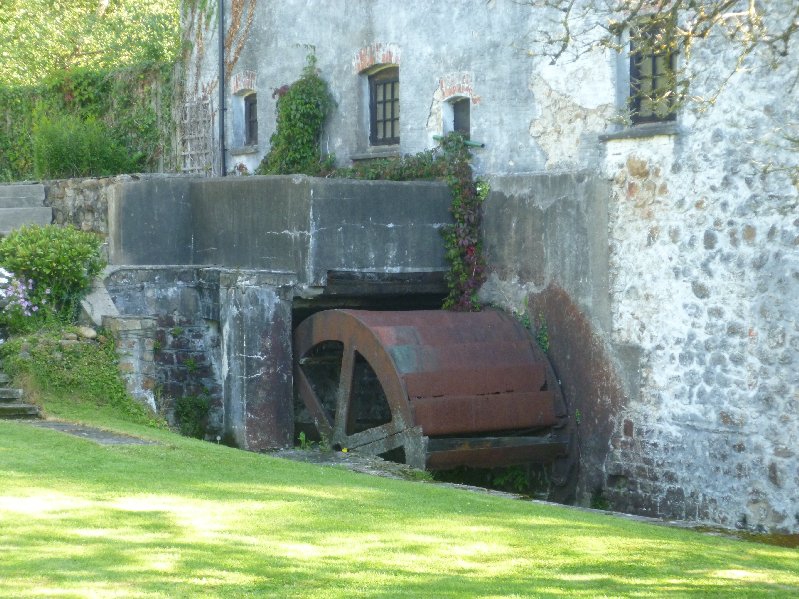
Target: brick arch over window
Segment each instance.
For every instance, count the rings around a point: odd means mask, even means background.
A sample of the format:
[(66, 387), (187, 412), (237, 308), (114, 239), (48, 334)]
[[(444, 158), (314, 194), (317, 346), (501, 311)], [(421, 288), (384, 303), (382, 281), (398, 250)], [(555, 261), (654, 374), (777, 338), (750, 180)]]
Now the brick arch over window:
[(401, 49), (397, 44), (388, 42), (375, 42), (361, 48), (357, 51), (353, 61), (353, 65), (354, 69), (357, 74), (363, 74), (381, 65), (393, 65), (399, 67), (401, 63)]
[(446, 74), (439, 79), (439, 87), (437, 95), (441, 102), (442, 132), (446, 134), (453, 131), (459, 132), (469, 139), (471, 134), (471, 107), (480, 103), (480, 96), (475, 94), (473, 86), (473, 76), (471, 72), (461, 71)]

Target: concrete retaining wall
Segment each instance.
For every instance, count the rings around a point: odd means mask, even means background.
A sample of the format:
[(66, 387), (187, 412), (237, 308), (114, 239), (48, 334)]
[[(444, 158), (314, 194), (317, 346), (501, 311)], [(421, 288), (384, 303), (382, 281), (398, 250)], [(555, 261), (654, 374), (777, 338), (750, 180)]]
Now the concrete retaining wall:
[[(197, 180), (179, 177), (120, 182), (109, 191), (109, 252), (113, 270), (106, 279), (106, 289), (123, 318), (111, 321), (131, 362), (139, 357), (142, 366), (126, 371), (130, 389), (144, 401), (169, 416), (172, 402), (178, 397), (205, 394), (212, 400), (208, 435), (223, 437), (239, 446), (256, 451), (293, 445), (293, 390), (292, 312), (295, 295), (304, 296), (306, 312), (316, 297), (329, 291), (334, 296), (384, 295), (383, 279), (390, 293), (409, 293), (415, 285), (396, 280), (398, 276), (419, 274), (428, 294), (432, 274), (446, 271), (440, 228), (449, 221), (449, 192), (443, 184), (371, 182), (314, 179), (300, 176)], [(327, 290), (328, 272), (336, 272), (335, 288)]]
[(297, 282), (311, 286), (325, 286), (328, 270), (387, 273), (446, 271), (440, 228), (450, 221), (448, 190), (444, 184), (419, 182), (403, 183), (318, 179), (301, 176), (193, 180), (180, 178), (120, 184), (109, 198), (110, 263), (120, 265), (147, 264), (216, 265), (294, 274)]

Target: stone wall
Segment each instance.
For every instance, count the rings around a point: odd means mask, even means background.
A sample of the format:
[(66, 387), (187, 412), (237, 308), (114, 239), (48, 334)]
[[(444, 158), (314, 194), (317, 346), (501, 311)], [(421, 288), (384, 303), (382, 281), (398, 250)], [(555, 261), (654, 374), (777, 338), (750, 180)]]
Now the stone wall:
[[(495, 188), (486, 205), (485, 241), (492, 272), (485, 296), (511, 310), (544, 315), (549, 326), (552, 358), (582, 417), (582, 500), (604, 499), (619, 510), (757, 529), (799, 531), (799, 458), (797, 454), (799, 382), (799, 302), (799, 198), (791, 177), (796, 171), (796, 153), (780, 141), (778, 121), (788, 122), (795, 102), (785, 103), (780, 96), (791, 87), (788, 70), (760, 65), (762, 77), (750, 78), (737, 73), (713, 105), (690, 105), (681, 112), (676, 125), (659, 129), (631, 129), (599, 135), (605, 153), (589, 177), (605, 188), (580, 204), (585, 187), (576, 177), (563, 189), (564, 174), (495, 179)], [(697, 96), (713, 90), (713, 82), (701, 77), (696, 83)], [(728, 62), (730, 55), (718, 52), (719, 63)]]
[(155, 335), (156, 330), (154, 317), (135, 315), (118, 316), (103, 316), (102, 325), (114, 337), (119, 361), (119, 371), (125, 381), (129, 393), (138, 401), (144, 404), (154, 412), (162, 412), (164, 407), (158, 403), (156, 390), (159, 385), (159, 378), (154, 359)]
[(607, 181), (589, 172), (574, 174), (494, 177), (490, 180), (492, 192), (484, 204), (484, 245), (492, 275), (481, 291), (482, 299), (528, 319), (537, 335), (546, 337), (549, 356), (560, 382), (572, 421), (579, 432), (580, 471), (577, 492), (581, 503), (587, 504), (603, 493), (606, 483), (604, 469), (610, 450), (609, 440), (615, 430), (615, 419), (624, 406), (638, 399), (638, 349), (624, 345), (616, 346), (610, 341), (611, 307), (609, 294), (608, 206), (609, 188)]
[(606, 169), (614, 184), (611, 202), (611, 291), (614, 305), (612, 339), (642, 347), (641, 400), (619, 414), (607, 469), (611, 497), (617, 505), (680, 518), (706, 520), (732, 526), (790, 530), (799, 529), (799, 460), (796, 449), (799, 427), (796, 408), (799, 397), (797, 303), (799, 296), (799, 225), (796, 192), (773, 176), (764, 176), (745, 156), (753, 150), (746, 145), (718, 152), (714, 137), (731, 135), (721, 116), (706, 117), (711, 131), (635, 142), (620, 140), (609, 142)]
[(122, 269), (111, 272), (106, 278), (106, 288), (116, 307), (124, 316), (103, 318), (103, 324), (111, 330), (117, 340), (120, 353), (120, 370), (128, 383), (128, 388), (135, 397), (174, 423), (174, 401), (180, 397), (207, 396), (210, 400), (210, 413), (208, 423), (208, 436), (223, 435), (223, 395), (220, 368), (221, 361), (218, 314), (218, 274), (187, 269), (151, 269)]

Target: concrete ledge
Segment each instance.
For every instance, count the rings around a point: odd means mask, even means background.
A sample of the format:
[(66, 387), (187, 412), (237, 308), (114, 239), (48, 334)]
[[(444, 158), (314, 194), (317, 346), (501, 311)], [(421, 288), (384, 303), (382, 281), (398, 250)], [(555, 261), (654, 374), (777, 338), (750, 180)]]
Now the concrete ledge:
[(43, 207), (45, 196), (45, 190), (43, 184), (13, 184), (11, 185), (0, 185), (0, 208), (37, 207)]
[(215, 266), (295, 274), (294, 282), (324, 287), (329, 270), (398, 273), (447, 269), (440, 229), (451, 222), (449, 190), (444, 183), (367, 181), (314, 178), (299, 176), (250, 177), (128, 182), (119, 185), (109, 199), (109, 262), (113, 265), (160, 265)]
[(16, 208), (0, 208), (0, 234), (6, 235), (13, 230), (17, 229), (25, 225), (46, 225), (52, 223), (52, 209), (48, 207), (18, 207)]

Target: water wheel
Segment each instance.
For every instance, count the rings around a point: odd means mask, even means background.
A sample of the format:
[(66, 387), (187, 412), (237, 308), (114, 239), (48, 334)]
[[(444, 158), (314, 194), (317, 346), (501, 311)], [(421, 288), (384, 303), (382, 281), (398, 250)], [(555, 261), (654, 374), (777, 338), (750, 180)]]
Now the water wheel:
[(566, 406), (550, 365), (525, 328), (507, 314), (497, 311), (478, 312), (329, 310), (314, 314), (299, 325), (295, 332), (295, 385), (321, 436), (333, 445), (375, 455), (400, 452), (403, 461), (417, 468), (446, 469), (458, 466), (491, 467), (533, 462), (550, 463), (568, 457), (570, 439)]

